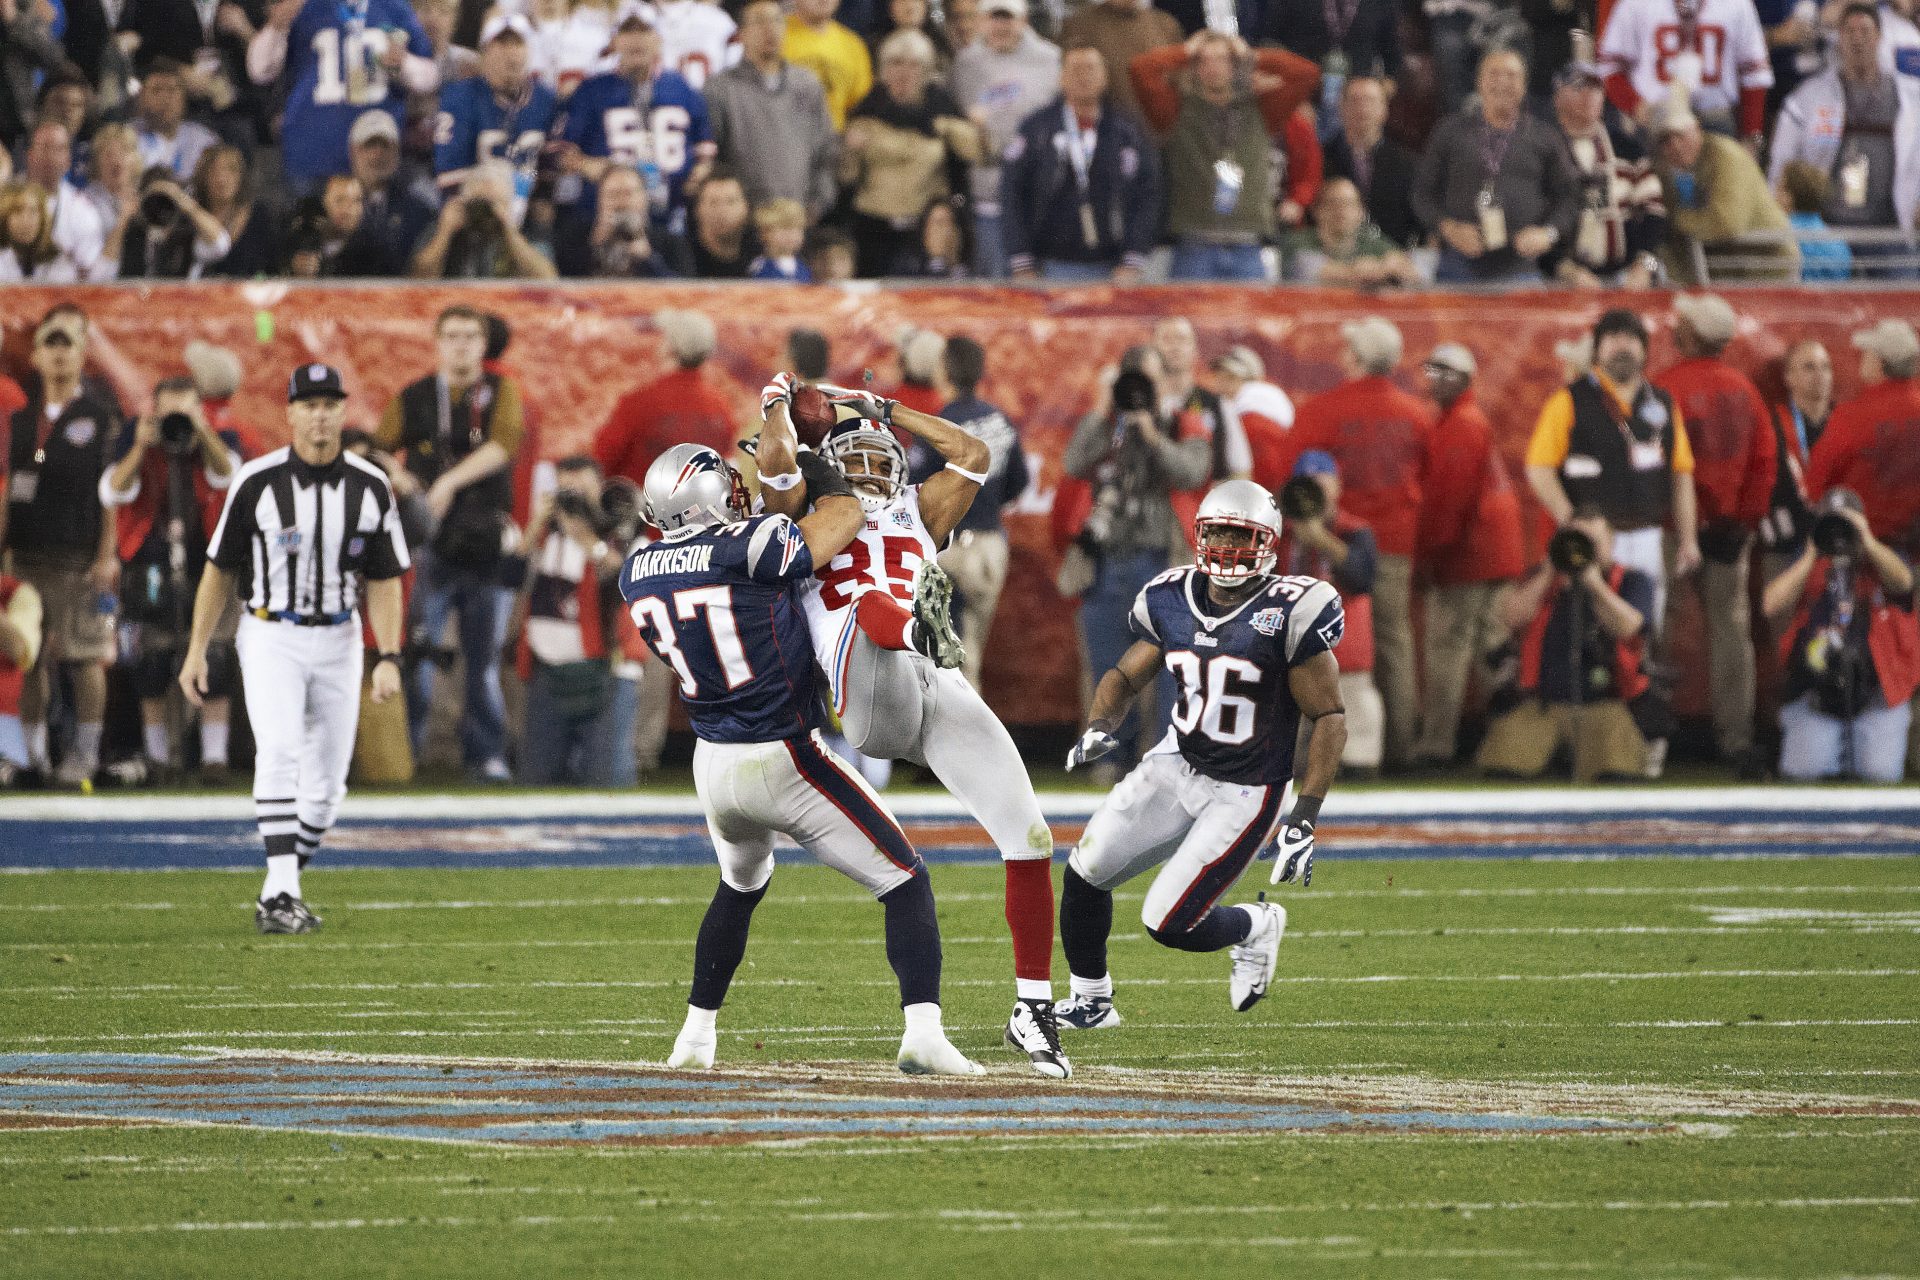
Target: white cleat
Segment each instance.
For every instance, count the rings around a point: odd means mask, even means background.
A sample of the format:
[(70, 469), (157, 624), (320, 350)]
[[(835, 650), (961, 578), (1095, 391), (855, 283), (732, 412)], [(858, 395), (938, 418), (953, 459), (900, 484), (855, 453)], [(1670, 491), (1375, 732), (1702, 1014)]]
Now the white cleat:
[(710, 1069), (714, 1064), (717, 1037), (713, 1031), (687, 1028), (680, 1033), (667, 1062), (670, 1069)]
[(1242, 904), (1254, 917), (1254, 927), (1246, 941), (1231, 948), (1230, 1003), (1236, 1011), (1247, 1012), (1265, 996), (1276, 969), (1278, 950), (1286, 923), (1286, 912), (1282, 906), (1262, 900), (1252, 904)]
[(896, 1063), (902, 1072), (911, 1075), (957, 1075), (962, 1076), (985, 1075), (985, 1068), (967, 1057), (951, 1044), (942, 1031), (916, 1031), (910, 1029), (903, 1037)]

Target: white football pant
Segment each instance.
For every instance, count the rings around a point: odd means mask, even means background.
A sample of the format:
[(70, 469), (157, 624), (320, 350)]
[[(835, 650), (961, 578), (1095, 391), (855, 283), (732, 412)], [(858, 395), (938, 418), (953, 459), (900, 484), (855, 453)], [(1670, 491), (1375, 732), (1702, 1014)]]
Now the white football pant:
[(261, 836), (295, 836), (299, 854), (311, 855), (334, 822), (344, 796), (359, 717), (363, 661), (362, 631), (358, 618), (330, 627), (305, 627), (242, 616), (235, 642), (256, 749), (253, 791)]

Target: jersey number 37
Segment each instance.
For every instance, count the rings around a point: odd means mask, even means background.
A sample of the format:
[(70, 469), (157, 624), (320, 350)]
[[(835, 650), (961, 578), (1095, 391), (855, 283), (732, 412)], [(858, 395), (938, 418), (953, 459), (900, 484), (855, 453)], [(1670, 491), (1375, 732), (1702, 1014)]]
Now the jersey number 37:
[(702, 696), (712, 697), (721, 690), (702, 690), (679, 642), (675, 621), (690, 622), (704, 612), (708, 637), (727, 691), (740, 688), (753, 678), (753, 672), (736, 624), (730, 587), (722, 585), (680, 590), (672, 595), (672, 612), (663, 599), (647, 596), (632, 602), (633, 618), (643, 637), (677, 674), (683, 695), (690, 699)]

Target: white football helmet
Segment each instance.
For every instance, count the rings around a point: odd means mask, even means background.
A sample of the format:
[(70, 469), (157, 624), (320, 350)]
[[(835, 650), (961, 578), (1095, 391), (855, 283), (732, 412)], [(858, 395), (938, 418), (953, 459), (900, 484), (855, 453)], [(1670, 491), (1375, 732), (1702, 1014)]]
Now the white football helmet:
[[(870, 513), (882, 510), (905, 493), (909, 471), (906, 452), (890, 430), (857, 421), (836, 427), (823, 444), (822, 451), (853, 487), (864, 509)], [(857, 460), (860, 469), (849, 469)]]
[(1277, 563), (1283, 516), (1269, 491), (1249, 479), (1228, 480), (1212, 487), (1199, 506), (1193, 526), (1199, 568), (1214, 582), (1223, 585), (1241, 583), (1273, 571)]
[(749, 498), (739, 473), (717, 451), (702, 445), (687, 443), (673, 446), (654, 461), (647, 470), (642, 488), (644, 512), (648, 521), (664, 532), (686, 527), (696, 528), (744, 519), (749, 509)]

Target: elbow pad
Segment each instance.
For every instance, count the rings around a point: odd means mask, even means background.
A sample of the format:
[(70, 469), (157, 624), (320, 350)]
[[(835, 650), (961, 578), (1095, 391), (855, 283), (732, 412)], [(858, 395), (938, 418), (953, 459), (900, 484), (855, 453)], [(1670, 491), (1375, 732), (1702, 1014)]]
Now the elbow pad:
[(854, 490), (837, 468), (822, 455), (810, 451), (801, 453), (797, 457), (797, 466), (807, 485), (809, 501), (816, 503), (826, 497), (835, 496), (856, 497)]

